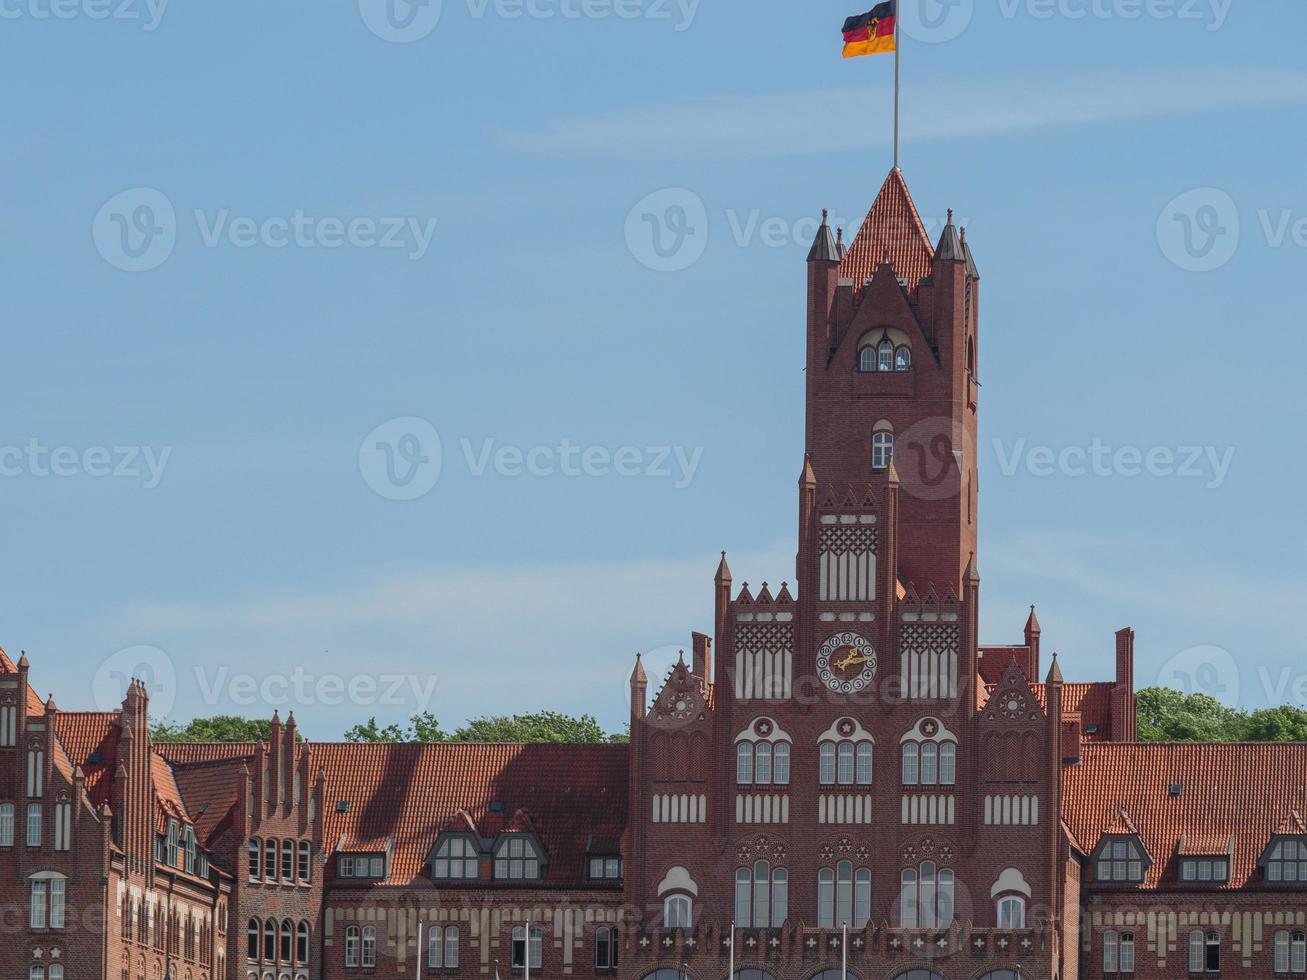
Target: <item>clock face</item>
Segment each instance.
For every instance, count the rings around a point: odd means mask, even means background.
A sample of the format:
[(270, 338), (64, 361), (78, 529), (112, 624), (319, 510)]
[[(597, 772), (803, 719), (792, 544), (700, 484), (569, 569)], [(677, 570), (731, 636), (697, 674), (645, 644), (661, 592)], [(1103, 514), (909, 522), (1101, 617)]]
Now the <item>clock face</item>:
[(870, 642), (856, 633), (844, 632), (832, 636), (823, 643), (817, 654), (816, 666), (819, 677), (828, 688), (838, 693), (849, 694), (860, 692), (869, 686), (875, 678), (877, 667), (877, 655)]

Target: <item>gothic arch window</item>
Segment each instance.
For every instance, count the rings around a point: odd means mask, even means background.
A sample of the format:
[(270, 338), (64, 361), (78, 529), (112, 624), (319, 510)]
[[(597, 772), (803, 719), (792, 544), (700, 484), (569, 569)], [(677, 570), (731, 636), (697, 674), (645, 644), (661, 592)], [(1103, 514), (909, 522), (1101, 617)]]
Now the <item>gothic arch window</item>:
[(276, 956), (276, 925), (275, 921), (271, 919), (267, 919), (264, 923), (263, 928), (263, 940), (262, 959), (267, 962), (275, 962)]
[(910, 929), (946, 928), (953, 923), (955, 903), (955, 877), (952, 870), (939, 868), (934, 861), (924, 861), (918, 867), (904, 869), (901, 873), (900, 911), (902, 927)]
[(898, 974), (893, 980), (944, 980), (941, 976), (927, 969), (914, 969)]
[(1000, 969), (986, 973), (977, 980), (1022, 980), (1022, 978), (1016, 971), (1004, 969)]
[(296, 842), (289, 839), (281, 841), (281, 856), (280, 879), (284, 882), (293, 882), (295, 878), (295, 852)]
[(265, 841), (264, 850), (264, 866), (263, 871), (266, 880), (276, 881), (278, 862), (278, 849), (276, 840), (270, 838)]
[(864, 334), (859, 342), (858, 355), (858, 370), (862, 373), (881, 373), (904, 372), (910, 370), (912, 361), (911, 343), (907, 334), (896, 328), (881, 327)]
[(850, 861), (841, 861), (833, 868), (821, 868), (818, 873), (818, 924), (820, 928), (840, 928), (847, 924), (850, 928), (863, 929), (870, 919), (871, 893), (871, 874), (868, 868), (855, 868)]
[(683, 969), (679, 969), (661, 968), (645, 975), (641, 980), (693, 980), (692, 976)]
[(770, 718), (759, 718), (736, 737), (737, 785), (788, 785), (790, 781), (791, 740), (789, 735), (781, 729)]
[(903, 345), (896, 348), (895, 353), (895, 371), (900, 373), (907, 372), (911, 367), (911, 350), (907, 345)]
[(901, 739), (901, 779), (904, 786), (952, 786), (956, 782), (957, 748), (956, 738), (935, 718), (926, 718), (919, 723)]
[(311, 844), (307, 841), (301, 841), (298, 846), (298, 861), (297, 874), (298, 878), (301, 883), (308, 883), (311, 879)]
[(38, 742), (33, 741), (29, 747), (28, 756), (27, 785), (27, 797), (32, 798), (40, 798), (43, 794), (44, 760), (44, 750), (42, 745)]
[(365, 926), (362, 931), (361, 942), (361, 966), (366, 967), (373, 967), (376, 963), (376, 930), (374, 926)]
[(892, 426), (887, 420), (876, 423), (872, 437), (872, 468), (879, 471), (888, 469), (893, 458), (894, 444), (894, 434)]
[(285, 919), (281, 922), (279, 934), (279, 951), (280, 961), (284, 964), (292, 962), (295, 927), (291, 920)]
[(734, 973), (734, 980), (775, 980), (775, 977), (767, 971), (756, 968), (747, 968), (738, 970)]
[(261, 841), (257, 838), (251, 838), (248, 843), (248, 877), (252, 880), (257, 881), (261, 875)]
[(823, 970), (813, 975), (807, 980), (846, 980), (860, 980), (852, 971), (847, 971), (837, 968)]
[(773, 868), (767, 860), (759, 860), (751, 866), (737, 869), (735, 880), (735, 923), (742, 928), (781, 928), (788, 917), (788, 870), (783, 868)]
[(876, 349), (870, 346), (866, 346), (861, 349), (859, 353), (859, 370), (864, 373), (870, 373), (877, 371), (877, 354)]
[(888, 372), (893, 371), (894, 353), (895, 348), (893, 341), (886, 335), (877, 346), (877, 370), (881, 372)]
[(872, 785), (874, 770), (874, 740), (855, 719), (845, 718), (838, 721), (819, 738), (819, 781), (821, 785)]

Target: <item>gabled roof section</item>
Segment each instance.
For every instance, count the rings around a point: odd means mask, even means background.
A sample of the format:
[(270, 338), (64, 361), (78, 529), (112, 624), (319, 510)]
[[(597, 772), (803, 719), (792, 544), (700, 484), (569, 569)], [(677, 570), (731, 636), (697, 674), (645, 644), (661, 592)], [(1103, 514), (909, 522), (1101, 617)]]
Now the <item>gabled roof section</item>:
[(894, 268), (896, 277), (907, 280), (909, 293), (913, 298), (920, 280), (930, 275), (934, 252), (923, 223), (901, 172), (895, 168), (888, 176), (840, 265), (839, 276), (853, 279), (855, 288), (860, 290), (864, 281), (873, 277), (878, 266), (888, 257)]
[[(27, 712), (28, 717), (45, 715), (45, 706), (35, 688), (30, 686), (30, 676), (27, 697)], [(4, 650), (0, 647), (0, 675), (11, 674), (16, 676), (19, 672), (19, 667), (7, 654)]]
[[(1283, 825), (1284, 815), (1292, 810), (1302, 811), (1305, 800), (1303, 773), (1307, 771), (1307, 744), (1085, 743), (1080, 765), (1062, 769), (1063, 818), (1077, 840), (1090, 843), (1132, 824), (1155, 862), (1146, 875), (1142, 888), (1168, 887), (1179, 883), (1178, 854), (1182, 838), (1234, 840), (1230, 882), (1203, 884), (1221, 890), (1261, 884), (1257, 863), (1268, 842)], [(1122, 820), (1122, 811), (1128, 813), (1129, 825)]]
[(92, 805), (97, 807), (110, 801), (112, 794), (112, 782), (117, 762), (117, 752), (121, 730), (118, 724), (119, 712), (61, 712), (55, 714), (55, 735), (63, 746), (73, 767), (82, 767), (85, 778), (85, 787)]

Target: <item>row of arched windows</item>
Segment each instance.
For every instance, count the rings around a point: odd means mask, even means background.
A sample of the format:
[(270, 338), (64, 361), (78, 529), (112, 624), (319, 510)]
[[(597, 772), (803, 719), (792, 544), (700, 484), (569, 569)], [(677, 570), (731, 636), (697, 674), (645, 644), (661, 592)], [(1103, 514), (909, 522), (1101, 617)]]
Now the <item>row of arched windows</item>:
[(911, 348), (905, 344), (896, 345), (887, 333), (878, 343), (865, 345), (859, 352), (859, 370), (865, 373), (906, 372), (910, 370), (912, 362)]
[[(904, 786), (952, 786), (956, 783), (957, 760), (957, 744), (950, 736), (937, 739), (910, 738), (901, 743), (901, 779)], [(872, 785), (874, 769), (874, 741), (869, 737), (853, 737), (841, 740), (823, 739), (819, 745), (819, 783), (824, 786), (845, 785)], [(790, 781), (791, 745), (788, 741), (742, 740), (737, 742), (737, 785), (788, 785)]]
[[(662, 968), (645, 975), (641, 980), (695, 980), (685, 969)], [(846, 968), (831, 968), (816, 973), (807, 980), (860, 980), (857, 974)], [(944, 980), (941, 976), (931, 970), (922, 968), (916, 968), (898, 973), (892, 980)], [(736, 971), (732, 980), (777, 980), (769, 971), (756, 968), (744, 968)], [(983, 974), (978, 980), (1022, 980), (1016, 970), (1000, 969)]]
[(297, 923), (289, 919), (283, 919), (279, 922), (270, 918), (261, 922), (256, 918), (250, 918), (247, 927), (247, 958), (252, 961), (272, 963), (304, 965), (308, 963), (310, 944), (310, 927), (308, 921), (302, 920)]
[(307, 884), (311, 882), (312, 848), (308, 841), (283, 840), (251, 838), (248, 843), (248, 876), (251, 881), (279, 882), (285, 884)]

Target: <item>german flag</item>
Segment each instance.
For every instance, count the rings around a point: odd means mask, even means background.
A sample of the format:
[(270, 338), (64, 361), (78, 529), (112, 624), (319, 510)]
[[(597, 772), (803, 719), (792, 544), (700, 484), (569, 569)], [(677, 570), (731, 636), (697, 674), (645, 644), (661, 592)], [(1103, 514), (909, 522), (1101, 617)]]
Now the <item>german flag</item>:
[(848, 58), (894, 52), (896, 48), (896, 26), (897, 0), (887, 0), (878, 4), (868, 13), (848, 17), (843, 26), (844, 45), (843, 58)]

